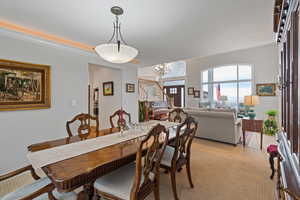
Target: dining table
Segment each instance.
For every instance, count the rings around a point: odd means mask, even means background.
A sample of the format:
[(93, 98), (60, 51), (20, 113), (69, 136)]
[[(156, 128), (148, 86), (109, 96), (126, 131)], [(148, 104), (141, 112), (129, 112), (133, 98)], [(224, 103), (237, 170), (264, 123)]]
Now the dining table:
[[(91, 133), (87, 135), (77, 135), (39, 143), (28, 146), (28, 152), (27, 156), (30, 162), (35, 169), (40, 168), (49, 177), (56, 188), (60, 192), (70, 192), (82, 186), (85, 186), (85, 192), (91, 196), (93, 183), (96, 179), (113, 171), (125, 165), (135, 161), (137, 150), (141, 140), (145, 137), (152, 127), (159, 123), (165, 126), (169, 131), (169, 141), (175, 140), (176, 134), (176, 127), (180, 124), (173, 122), (151, 120), (134, 126), (127, 131), (121, 132), (118, 128), (110, 129), (110, 134), (104, 135), (100, 133), (106, 132), (108, 131), (100, 131), (97, 133)], [(69, 156), (67, 157), (62, 156), (65, 152)], [(85, 153), (84, 148), (89, 149)], [(48, 157), (52, 153), (52, 157)]]

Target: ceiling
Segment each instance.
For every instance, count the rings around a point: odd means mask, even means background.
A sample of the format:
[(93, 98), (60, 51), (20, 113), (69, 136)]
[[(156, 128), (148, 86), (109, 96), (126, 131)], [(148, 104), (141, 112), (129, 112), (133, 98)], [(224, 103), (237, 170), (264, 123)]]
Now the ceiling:
[(124, 9), (124, 14), (120, 18), (124, 40), (139, 50), (138, 58), (141, 62), (139, 66), (148, 66), (160, 63), (216, 54), (246, 48), (257, 46), (273, 42), (272, 29), (272, 21), (273, 1), (269, 0), (22, 0), (0, 0), (0, 18), (26, 27), (42, 31), (94, 46), (108, 41), (111, 37), (114, 18), (110, 11), (111, 6), (119, 5)]

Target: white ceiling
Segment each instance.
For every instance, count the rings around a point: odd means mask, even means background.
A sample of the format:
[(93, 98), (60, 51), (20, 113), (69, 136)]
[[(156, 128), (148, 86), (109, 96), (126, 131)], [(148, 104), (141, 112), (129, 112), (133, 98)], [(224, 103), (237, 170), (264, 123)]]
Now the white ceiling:
[(260, 45), (272, 42), (272, 20), (273, 0), (267, 0), (21, 0), (0, 0), (0, 18), (17, 24), (36, 29), (94, 46), (101, 43), (108, 41), (112, 33), (112, 23), (114, 18), (110, 11), (111, 6), (119, 5), (126, 11), (120, 19), (123, 26), (123, 35), (126, 42), (135, 47), (141, 52), (137, 58), (141, 61), (141, 66), (149, 66), (155, 64), (185, 59), (194, 57), (211, 55)]

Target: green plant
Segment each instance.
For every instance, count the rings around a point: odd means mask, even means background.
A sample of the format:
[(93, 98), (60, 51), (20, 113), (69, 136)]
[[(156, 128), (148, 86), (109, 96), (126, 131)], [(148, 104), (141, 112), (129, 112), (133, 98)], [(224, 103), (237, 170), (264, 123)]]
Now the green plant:
[(277, 110), (270, 110), (265, 113), (269, 116), (275, 117), (276, 115), (277, 117), (278, 111)]
[(273, 136), (278, 131), (278, 127), (277, 122), (275, 119), (268, 119), (264, 121), (264, 132), (265, 134)]
[(139, 122), (144, 122), (145, 120), (146, 115), (146, 111), (145, 102), (139, 101)]

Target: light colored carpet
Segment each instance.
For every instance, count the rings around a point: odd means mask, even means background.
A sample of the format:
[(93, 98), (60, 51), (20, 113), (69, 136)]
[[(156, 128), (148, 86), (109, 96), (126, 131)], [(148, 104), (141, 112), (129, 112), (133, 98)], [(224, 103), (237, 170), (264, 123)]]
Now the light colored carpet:
[[(189, 186), (185, 168), (181, 172), (177, 174), (177, 187), (179, 198), (182, 200), (265, 200), (274, 200), (274, 195), (275, 181), (271, 181), (269, 178), (271, 170), (269, 169), (268, 156), (265, 150), (267, 145), (274, 142), (274, 137), (264, 136), (264, 150), (260, 152), (259, 147), (260, 138), (258, 134), (247, 137), (247, 146), (245, 149), (240, 145), (236, 147), (225, 144), (203, 140), (196, 139), (192, 147), (192, 176), (195, 188), (191, 189)], [(24, 184), (29, 184), (32, 180), (28, 174), (0, 183), (0, 197)], [(161, 178), (160, 195), (162, 200), (166, 200), (173, 199), (169, 174), (162, 173)], [(152, 194), (146, 200), (154, 199)]]
[[(265, 150), (261, 151), (259, 149), (259, 145), (256, 145), (257, 142), (253, 141), (249, 142), (247, 148), (240, 146), (236, 147), (224, 144), (201, 140), (196, 140), (193, 145), (192, 158), (192, 176), (194, 184), (194, 189), (190, 189), (185, 170), (177, 174), (177, 187), (179, 198), (183, 200), (260, 200), (274, 200), (274, 195), (275, 181), (270, 180), (269, 178), (271, 170), (269, 169), (268, 156)], [(172, 199), (172, 191), (170, 185), (170, 180), (169, 176), (163, 174), (161, 177), (161, 199)], [(265, 143), (271, 143), (275, 139), (271, 137), (265, 137)], [(255, 140), (256, 136), (255, 135), (250, 140)]]

